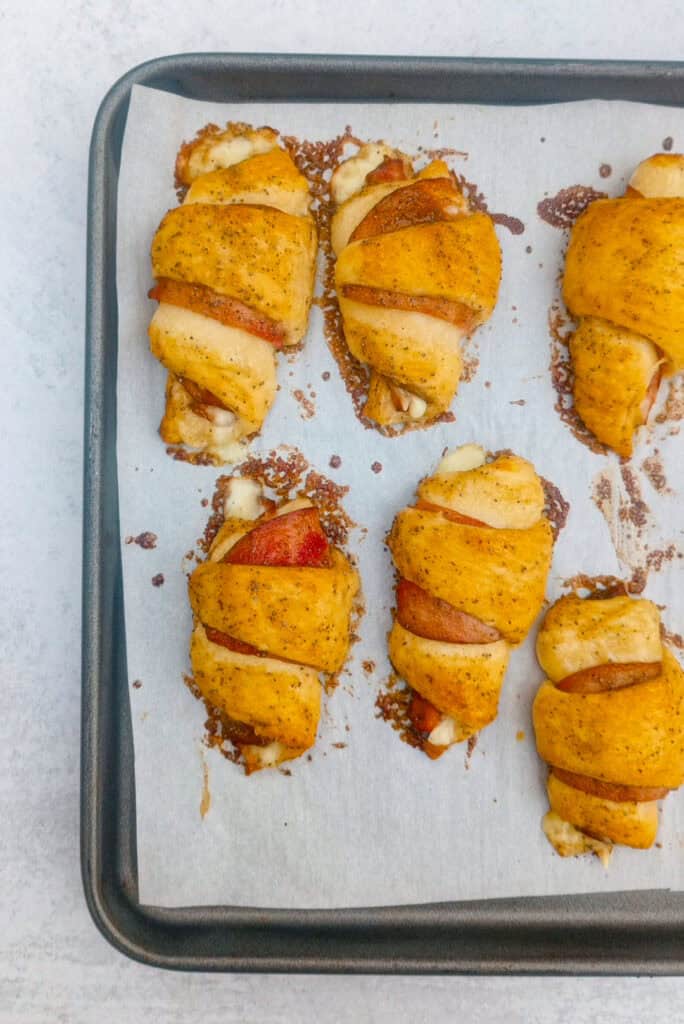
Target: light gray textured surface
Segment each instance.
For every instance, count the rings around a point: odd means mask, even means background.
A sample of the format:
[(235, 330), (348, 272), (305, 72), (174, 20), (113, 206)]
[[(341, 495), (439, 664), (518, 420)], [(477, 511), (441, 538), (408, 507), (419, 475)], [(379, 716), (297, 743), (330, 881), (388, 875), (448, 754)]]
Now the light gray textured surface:
[(5, 97), (0, 114), (3, 230), (0, 236), (2, 361), (6, 391), (0, 414), (0, 434), (3, 443), (0, 630), (5, 665), (0, 708), (0, 1024), (178, 1021), (366, 1021), (434, 1021), (463, 1015), (471, 1022), (545, 1024), (561, 1020), (581, 1024), (628, 1021), (684, 1021), (684, 980), (460, 978), (416, 979), (170, 975), (129, 963), (107, 946), (91, 924), (82, 898), (78, 858), (78, 791), (83, 297), (87, 146), (94, 112), (110, 83), (132, 65), (165, 52), (205, 50), (405, 53), (472, 56), (682, 58), (684, 38), (679, 3), (662, 3), (647, 11), (641, 2), (510, 3), (484, 0), (476, 6), (461, 0), (429, 9), (417, 2), (399, 7), (388, 0), (351, 0), (338, 21), (325, 3), (278, 0), (253, 4), (149, 0), (145, 3), (13, 0), (0, 10), (0, 62)]

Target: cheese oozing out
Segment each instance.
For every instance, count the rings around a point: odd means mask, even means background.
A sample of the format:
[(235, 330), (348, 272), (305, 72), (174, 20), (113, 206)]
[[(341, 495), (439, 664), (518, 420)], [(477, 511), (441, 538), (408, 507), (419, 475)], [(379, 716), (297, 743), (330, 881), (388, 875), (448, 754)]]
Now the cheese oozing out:
[(565, 821), (555, 811), (550, 811), (544, 817), (542, 823), (544, 833), (551, 844), (562, 857), (577, 856), (589, 853), (595, 854), (601, 861), (604, 867), (608, 866), (613, 850), (613, 843), (591, 837), (582, 832), (569, 822)]
[(338, 206), (363, 189), (367, 175), (377, 168), (388, 157), (394, 157), (399, 155), (397, 151), (383, 143), (368, 143), (360, 147), (355, 155), (338, 166), (331, 178), (331, 193), (334, 201)]
[(269, 131), (260, 132), (257, 131), (242, 135), (238, 134), (232, 137), (221, 137), (207, 146), (198, 146), (190, 157), (189, 166), (192, 178), (216, 170), (229, 167), (242, 162), (254, 156), (268, 152), (277, 146), (277, 135)]
[(456, 472), (465, 472), (483, 466), (487, 457), (485, 451), (480, 445), (469, 443), (447, 452), (442, 458), (436, 470), (436, 474), (444, 474)]
[(396, 385), (392, 385), (392, 397), (399, 405), (402, 412), (406, 412), (411, 419), (418, 420), (424, 416), (427, 409), (427, 402), (422, 398), (403, 388)]
[(449, 716), (445, 716), (439, 724), (433, 728), (426, 741), (433, 746), (442, 746), (447, 747), (458, 741), (460, 733), (459, 724), (455, 719)]
[(258, 519), (264, 510), (262, 485), (258, 481), (245, 477), (234, 477), (229, 480), (224, 499), (224, 517), (229, 518), (234, 518), (246, 520), (253, 520)]
[(638, 165), (629, 181), (629, 187), (640, 193), (644, 198), (677, 197), (684, 197), (684, 154), (657, 154), (648, 158)]
[(265, 746), (247, 745), (243, 747), (243, 752), (252, 762), (257, 762), (262, 769), (274, 767), (280, 763), (287, 748), (279, 741), (274, 741)]

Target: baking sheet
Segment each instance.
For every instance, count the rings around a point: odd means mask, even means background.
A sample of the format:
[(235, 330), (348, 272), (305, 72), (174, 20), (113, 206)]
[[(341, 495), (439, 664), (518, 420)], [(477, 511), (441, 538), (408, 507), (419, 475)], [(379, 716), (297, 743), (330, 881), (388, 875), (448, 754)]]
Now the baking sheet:
[[(682, 441), (671, 421), (656, 425), (638, 448), (630, 467), (649, 509), (640, 525), (632, 521), (627, 483), (615, 456), (597, 456), (576, 441), (554, 410), (555, 393), (550, 381), (547, 312), (554, 293), (565, 235), (538, 219), (535, 205), (545, 196), (577, 182), (619, 194), (632, 168), (667, 137), (684, 139), (684, 114), (678, 110), (633, 104), (596, 102), (524, 108), (431, 105), (236, 104), (229, 107), (192, 101), (136, 86), (132, 93), (119, 178), (117, 283), (119, 306), (118, 452), (122, 539), (149, 530), (158, 536), (154, 549), (123, 543), (127, 646), (135, 748), (140, 902), (169, 906), (229, 903), (278, 907), (338, 907), (681, 886), (681, 798), (667, 799), (657, 848), (646, 855), (618, 849), (607, 873), (596, 860), (556, 858), (541, 832), (545, 772), (534, 751), (529, 706), (542, 676), (533, 655), (533, 636), (513, 654), (496, 723), (483, 732), (469, 762), (459, 746), (435, 763), (407, 747), (373, 712), (377, 693), (389, 672), (384, 650), (392, 603), (392, 571), (382, 541), (396, 511), (411, 499), (417, 480), (433, 468), (444, 446), (476, 440), (493, 449), (512, 446), (558, 486), (572, 506), (568, 523), (557, 544), (548, 593), (552, 600), (562, 592), (562, 581), (580, 572), (630, 576), (656, 550), (681, 543), (677, 465), (681, 465)], [(368, 532), (353, 535), (368, 608), (344, 681), (327, 704), (312, 761), (292, 762), (290, 776), (264, 772), (250, 778), (202, 745), (204, 710), (183, 685), (190, 625), (183, 557), (204, 529), (217, 470), (172, 461), (158, 437), (165, 373), (148, 352), (145, 332), (154, 304), (145, 298), (150, 283), (149, 242), (163, 213), (176, 202), (171, 172), (178, 144), (206, 122), (232, 118), (272, 124), (284, 133), (329, 140), (350, 124), (359, 137), (386, 138), (407, 151), (447, 145), (469, 153), (452, 164), (485, 193), (492, 210), (522, 219), (526, 230), (517, 236), (500, 227), (505, 272), (497, 311), (470, 346), (480, 365), (454, 401), (455, 422), (390, 440), (364, 428), (356, 419), (323, 336), (321, 313), (314, 307), (306, 348), (293, 360), (280, 360), (281, 391), (254, 451), (264, 453), (283, 443), (299, 447), (314, 466), (350, 488), (345, 507)], [(666, 605), (665, 622), (676, 633), (682, 628), (681, 571), (675, 556), (650, 573), (647, 595)], [(656, 446), (671, 493), (655, 490), (641, 462)], [(606, 473), (613, 479), (613, 501), (601, 511), (591, 497), (597, 478)], [(308, 420), (292, 392), (316, 390), (316, 415)], [(343, 460), (338, 471), (327, 468), (333, 453)], [(367, 658), (376, 663), (371, 677), (361, 667)], [(611, 175), (601, 179), (600, 165), (611, 164)], [(162, 572), (163, 586), (150, 582)]]

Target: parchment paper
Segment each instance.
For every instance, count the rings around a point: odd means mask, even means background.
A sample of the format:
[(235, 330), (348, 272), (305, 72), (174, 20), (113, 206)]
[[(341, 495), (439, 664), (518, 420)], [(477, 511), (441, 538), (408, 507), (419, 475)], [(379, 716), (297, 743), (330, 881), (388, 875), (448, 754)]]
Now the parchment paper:
[[(682, 886), (683, 797), (672, 794), (664, 804), (658, 846), (646, 854), (618, 848), (607, 871), (593, 858), (561, 860), (542, 835), (545, 770), (535, 752), (529, 709), (542, 675), (533, 654), (534, 633), (513, 653), (496, 722), (482, 733), (468, 764), (461, 745), (435, 763), (403, 744), (388, 725), (375, 717), (374, 701), (389, 673), (385, 639), (391, 620), (393, 574), (383, 540), (396, 512), (411, 500), (418, 479), (433, 469), (444, 447), (476, 440), (492, 450), (509, 447), (531, 460), (571, 503), (570, 517), (556, 547), (547, 596), (559, 597), (563, 580), (578, 573), (629, 575), (643, 554), (615, 500), (604, 516), (590, 496), (598, 473), (609, 473), (616, 493), (624, 487), (617, 457), (595, 455), (575, 439), (554, 410), (547, 311), (554, 296), (566, 236), (537, 217), (537, 201), (577, 182), (619, 195), (634, 166), (672, 135), (675, 147), (684, 145), (684, 111), (653, 106), (600, 102), (517, 108), (434, 105), (239, 104), (228, 106), (186, 100), (136, 85), (128, 114), (119, 184), (117, 281), (119, 309), (118, 457), (128, 665), (135, 748), (140, 901), (167, 906), (229, 903), (270, 907), (339, 907)], [(361, 427), (323, 337), (321, 310), (314, 307), (305, 349), (294, 360), (279, 359), (280, 392), (253, 451), (264, 453), (283, 443), (299, 447), (314, 467), (350, 487), (345, 507), (368, 534), (354, 533), (351, 546), (359, 558), (367, 609), (347, 674), (325, 708), (312, 758), (290, 763), (291, 777), (267, 770), (250, 777), (202, 743), (205, 710), (184, 685), (191, 623), (183, 558), (203, 531), (218, 470), (172, 461), (156, 432), (163, 411), (165, 372), (149, 353), (146, 330), (154, 305), (150, 300), (149, 243), (164, 212), (176, 204), (172, 173), (177, 146), (205, 123), (230, 119), (273, 125), (285, 134), (328, 140), (350, 125), (359, 137), (385, 138), (406, 151), (447, 145), (469, 153), (452, 164), (483, 191), (492, 210), (521, 218), (526, 230), (517, 236), (500, 226), (504, 270), (498, 308), (469, 349), (480, 358), (473, 382), (463, 383), (452, 407), (457, 421), (391, 440)], [(653, 549), (681, 542), (681, 471), (684, 441), (666, 422), (645, 434), (630, 465), (646, 502)], [(651, 574), (646, 594), (665, 606), (665, 624), (680, 633), (684, 603), (681, 564), (676, 557)], [(657, 447), (672, 493), (656, 493), (640, 466)], [(314, 389), (316, 416), (306, 420), (292, 391)], [(150, 530), (159, 538), (151, 551), (122, 540)], [(327, 468), (333, 453), (343, 460), (338, 471)], [(361, 668), (367, 658), (377, 666), (370, 677)], [(606, 179), (598, 173), (603, 162), (613, 169)], [(150, 579), (160, 572), (166, 581), (155, 588)]]

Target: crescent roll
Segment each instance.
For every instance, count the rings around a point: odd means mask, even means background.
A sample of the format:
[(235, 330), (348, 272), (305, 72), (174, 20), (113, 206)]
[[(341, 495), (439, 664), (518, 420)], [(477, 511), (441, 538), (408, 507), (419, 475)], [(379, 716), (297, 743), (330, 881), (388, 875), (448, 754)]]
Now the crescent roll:
[(447, 410), (457, 390), (462, 369), (461, 340), (490, 317), (496, 303), (501, 273), (501, 254), (492, 219), (485, 213), (472, 211), (454, 177), (443, 160), (436, 160), (416, 174), (408, 157), (383, 144), (367, 144), (335, 170), (330, 184), (336, 208), (331, 225), (331, 242), (336, 259), (335, 282), (347, 346), (355, 358), (371, 368), (369, 391), (363, 414), (382, 426), (432, 421)]
[(684, 782), (684, 673), (674, 655), (661, 640), (659, 608), (650, 601), (622, 596), (606, 599), (583, 599), (573, 594), (559, 599), (546, 615), (537, 639), (537, 657), (547, 676), (534, 701), (533, 718), (538, 752), (551, 768), (546, 788), (551, 809), (543, 823), (546, 836), (562, 856), (594, 851), (606, 859), (614, 843), (645, 849), (654, 843), (658, 826), (658, 801)]
[(563, 285), (564, 302), (579, 323), (569, 343), (574, 375), (574, 403), (578, 414), (595, 436), (622, 456), (631, 456), (634, 430), (646, 422), (662, 375), (670, 376), (684, 368), (684, 155), (660, 154), (648, 158), (636, 169), (623, 198), (595, 200), (577, 221), (571, 233)]
[(249, 479), (232, 478), (226, 502), (226, 518), (211, 547), (208, 560), (196, 567), (189, 580), (189, 593), (194, 620), (190, 652), (195, 683), (205, 701), (220, 713), (223, 734), (236, 748), (248, 774), (297, 757), (314, 745), (320, 713), (321, 690), (320, 673), (337, 673), (346, 661), (350, 640), (350, 619), (359, 578), (344, 554), (329, 543), (321, 527), (319, 512), (308, 499), (296, 499), (276, 509), (262, 498), (261, 486)]
[(468, 738), (494, 720), (511, 648), (523, 641), (542, 605), (553, 548), (552, 529), (544, 514), (545, 497), (541, 482), (530, 462), (512, 454), (501, 454), (486, 462), (484, 449), (468, 444), (445, 456), (434, 474), (422, 481), (417, 490), (418, 503), (401, 511), (395, 519), (388, 542), (399, 576), (395, 618), (389, 637), (390, 662), (412, 691), (409, 713), (413, 741), (432, 758), (438, 758), (450, 746)]
[(240, 454), (243, 439), (259, 431), (276, 395), (276, 350), (300, 343), (306, 331), (313, 287), (316, 253), (316, 228), (309, 209), (310, 197), (307, 183), (271, 128), (253, 129), (243, 124), (229, 124), (223, 132), (211, 124), (181, 148), (176, 165), (177, 183), (187, 190), (183, 204), (166, 213), (152, 241), (152, 269), (157, 282), (149, 295), (160, 302), (149, 326), (150, 349), (168, 370), (165, 413), (159, 431), (165, 443), (193, 448), (217, 464), (234, 461)]

